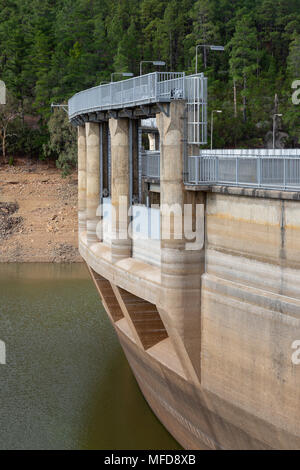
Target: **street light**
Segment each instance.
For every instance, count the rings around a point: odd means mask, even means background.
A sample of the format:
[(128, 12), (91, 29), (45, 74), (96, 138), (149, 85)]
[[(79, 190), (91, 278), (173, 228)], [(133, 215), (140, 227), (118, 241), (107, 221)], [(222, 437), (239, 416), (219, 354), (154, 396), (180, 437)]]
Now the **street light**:
[(273, 149), (275, 149), (275, 142), (276, 126), (276, 117), (281, 117), (284, 115), (280, 114), (274, 114), (273, 117)]
[(167, 64), (163, 61), (141, 61), (140, 64), (140, 75), (142, 75), (142, 65), (145, 63), (150, 63), (157, 66), (164, 66)]
[(211, 151), (213, 148), (213, 134), (214, 118), (214, 113), (222, 113), (222, 110), (213, 110), (211, 114)]
[(114, 75), (121, 75), (123, 77), (133, 77), (134, 75), (133, 73), (125, 72), (113, 72), (115, 73), (111, 73), (111, 82), (115, 81), (113, 79)]
[(197, 75), (198, 71), (198, 49), (199, 47), (203, 47), (204, 51), (204, 67), (206, 70), (206, 49), (210, 49), (212, 51), (223, 51), (225, 50), (224, 46), (212, 45), (202, 45), (200, 44), (196, 46), (196, 66), (195, 68), (196, 72)]
[(62, 108), (68, 115), (68, 104), (61, 104), (51, 103), (51, 111), (53, 111), (53, 108)]
[(5, 105), (6, 103), (6, 86), (4, 81), (0, 80), (0, 105)]

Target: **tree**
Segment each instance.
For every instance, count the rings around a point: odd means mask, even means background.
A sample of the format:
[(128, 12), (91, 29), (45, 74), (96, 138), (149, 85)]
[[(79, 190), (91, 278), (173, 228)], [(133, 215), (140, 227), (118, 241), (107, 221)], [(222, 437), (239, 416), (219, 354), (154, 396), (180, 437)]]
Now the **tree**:
[[(190, 17), (192, 21), (192, 33), (188, 37), (189, 40), (192, 40), (190, 50), (194, 59), (195, 53), (195, 44), (211, 44), (218, 43), (218, 27), (213, 20), (213, 2), (210, 0), (197, 0), (194, 5), (190, 12)], [(203, 61), (205, 65), (207, 62), (207, 54), (208, 52), (206, 48), (202, 48), (203, 56)]]
[(287, 61), (287, 72), (290, 78), (294, 80), (296, 79), (300, 79), (300, 34), (295, 31), (294, 32), (291, 39), (292, 39), (289, 49), (289, 53)]
[(0, 105), (0, 137), (2, 144), (2, 150), (3, 162), (7, 164), (6, 154), (6, 150), (7, 138), (13, 134), (10, 133), (10, 128), (13, 122), (14, 121), (22, 116), (21, 110), (18, 106), (18, 104), (11, 94), (8, 94), (7, 97), (6, 104)]
[(69, 122), (66, 113), (60, 109), (56, 109), (51, 116), (48, 123), (48, 127), (50, 136), (49, 143), (44, 146), (44, 153), (46, 157), (52, 157), (57, 158), (57, 167), (61, 169), (64, 177), (68, 175), (72, 168), (76, 167), (77, 161), (77, 142), (76, 135), (77, 137), (76, 129)]
[[(257, 32), (255, 27), (251, 25), (251, 20), (248, 15), (243, 15), (237, 22), (235, 32), (227, 47), (230, 51), (230, 58), (229, 62), (230, 68), (230, 73), (233, 80), (234, 88), (234, 96), (236, 97), (236, 84), (242, 84), (243, 88), (243, 113), (244, 123), (247, 119), (247, 79), (256, 71), (258, 66), (257, 61), (258, 57), (257, 44)], [(235, 116), (236, 114), (236, 108), (235, 110)]]

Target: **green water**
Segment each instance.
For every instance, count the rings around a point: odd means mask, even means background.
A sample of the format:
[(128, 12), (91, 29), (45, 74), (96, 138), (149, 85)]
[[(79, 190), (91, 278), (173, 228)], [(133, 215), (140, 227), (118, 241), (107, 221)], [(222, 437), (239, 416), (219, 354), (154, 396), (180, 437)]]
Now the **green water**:
[(0, 365), (0, 449), (176, 449), (180, 448), (155, 417), (141, 394), (125, 358), (113, 329), (106, 315), (84, 265), (22, 264), (0, 264), (0, 339), (6, 343), (7, 354), (6, 365)]

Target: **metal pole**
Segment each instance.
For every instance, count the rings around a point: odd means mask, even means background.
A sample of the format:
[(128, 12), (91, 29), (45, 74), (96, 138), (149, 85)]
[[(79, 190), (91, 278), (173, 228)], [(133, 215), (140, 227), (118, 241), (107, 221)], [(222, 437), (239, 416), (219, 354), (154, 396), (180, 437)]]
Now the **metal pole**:
[(100, 136), (100, 203), (102, 206), (103, 202), (103, 160), (103, 123), (100, 123), (100, 130), (99, 128)]
[(129, 201), (130, 207), (132, 206), (133, 186), (133, 124), (132, 119), (129, 119)]
[[(204, 53), (205, 55), (205, 51), (206, 45), (202, 45), (200, 44), (199, 46), (199, 43), (196, 47), (196, 63), (195, 72), (197, 75), (198, 71), (198, 49), (199, 47), (203, 47), (204, 49)], [(206, 70), (206, 57), (204, 54), (204, 64)]]
[(276, 122), (276, 115), (273, 115), (273, 149), (275, 149), (275, 138)]
[(211, 151), (213, 148), (213, 115), (214, 111), (212, 111), (211, 116)]

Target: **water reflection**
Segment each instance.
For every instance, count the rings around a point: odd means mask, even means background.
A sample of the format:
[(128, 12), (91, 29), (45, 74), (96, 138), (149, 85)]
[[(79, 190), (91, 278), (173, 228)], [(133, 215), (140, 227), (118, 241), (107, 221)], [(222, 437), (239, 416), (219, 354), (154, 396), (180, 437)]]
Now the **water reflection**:
[(176, 449), (180, 448), (159, 422), (149, 408), (138, 388), (113, 330), (99, 301), (98, 296), (88, 276), (85, 266), (81, 264), (66, 265), (44, 264), (0, 264), (0, 339), (6, 343), (6, 365), (0, 365), (0, 449)]

